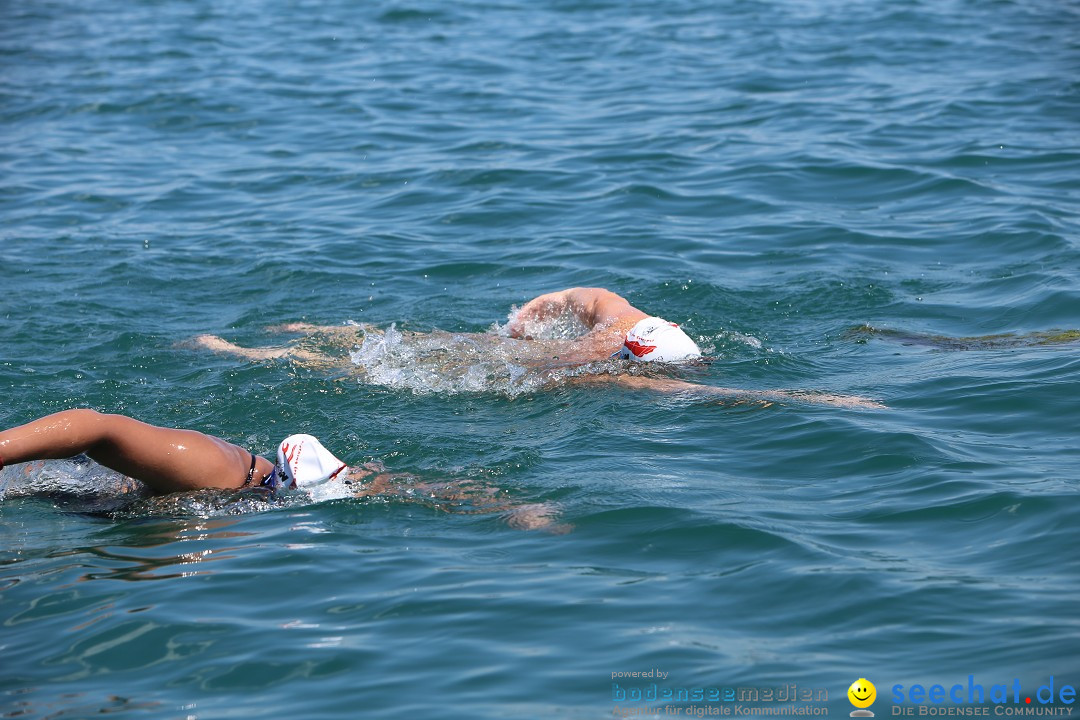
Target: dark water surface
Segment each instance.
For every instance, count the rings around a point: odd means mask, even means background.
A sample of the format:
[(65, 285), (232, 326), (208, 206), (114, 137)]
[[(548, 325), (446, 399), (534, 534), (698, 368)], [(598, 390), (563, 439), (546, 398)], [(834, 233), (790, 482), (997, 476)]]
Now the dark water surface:
[[(890, 715), (892, 685), (968, 683), (1080, 684), (1079, 345), (1068, 331), (1080, 328), (1080, 5), (1071, 1), (667, 2), (261, 2), (50, 0), (0, 3), (1, 426), (79, 405), (213, 433), (269, 454), (285, 434), (310, 431), (348, 460), (378, 460), (421, 481), (466, 478), (518, 503), (554, 506), (571, 532), (520, 531), (502, 514), (416, 497), (265, 504), (209, 494), (130, 502), (107, 476), (71, 463), (0, 475), (0, 709), (5, 717), (147, 717), (596, 718), (645, 703), (617, 702), (612, 685), (826, 688), (830, 717), (848, 716), (847, 686), (862, 676), (878, 684), (877, 717)], [(396, 331), (485, 332), (535, 293), (575, 285), (607, 286), (682, 326), (718, 360), (681, 376), (702, 384), (752, 389), (801, 388), (878, 398), (889, 410), (854, 410), (789, 402), (760, 408), (608, 387), (565, 386), (542, 390), (514, 383), (514, 368), (467, 365), (451, 378), (422, 356), (373, 361), (364, 373), (241, 360), (188, 348), (184, 341), (207, 331), (248, 346), (273, 343), (268, 324), (358, 322)], [(657, 669), (668, 679), (612, 680), (612, 673)]]

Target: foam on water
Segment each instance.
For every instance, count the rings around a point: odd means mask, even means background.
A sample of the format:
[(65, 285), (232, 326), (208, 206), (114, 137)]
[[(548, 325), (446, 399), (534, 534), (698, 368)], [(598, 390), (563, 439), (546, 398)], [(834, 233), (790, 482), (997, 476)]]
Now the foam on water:
[(513, 308), (504, 324), (493, 324), (487, 333), (418, 332), (400, 331), (394, 323), (383, 332), (367, 326), (363, 342), (348, 354), (352, 362), (361, 372), (364, 382), (420, 393), (496, 393), (514, 397), (585, 374), (617, 374), (631, 371), (628, 364), (619, 360), (583, 361), (574, 357), (575, 349), (574, 341), (589, 330), (571, 313), (524, 324), (521, 334), (525, 339), (510, 337), (508, 329), (517, 318), (518, 308)]
[(282, 493), (273, 498), (259, 490), (228, 491), (212, 489), (153, 496), (141, 482), (100, 465), (83, 455), (67, 459), (36, 461), (0, 469), (0, 500), (36, 497), (48, 498), (63, 508), (81, 513), (104, 514), (117, 519), (161, 516), (208, 517), (244, 514), (355, 496), (354, 489), (342, 480), (334, 479), (307, 491)]
[(400, 332), (394, 324), (382, 333), (368, 332), (363, 343), (350, 353), (351, 362), (362, 371), (365, 382), (421, 393), (446, 393), (503, 392), (512, 395), (536, 389), (540, 383), (518, 359), (512, 348), (505, 346), (499, 336), (435, 332), (431, 333)]

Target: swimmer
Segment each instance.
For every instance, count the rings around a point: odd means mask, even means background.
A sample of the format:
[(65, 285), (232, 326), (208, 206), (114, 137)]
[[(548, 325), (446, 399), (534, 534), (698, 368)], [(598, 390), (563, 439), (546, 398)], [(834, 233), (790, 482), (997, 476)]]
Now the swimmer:
[(903, 345), (927, 347), (939, 351), (980, 351), (1064, 345), (1080, 342), (1080, 330), (1063, 330), (1035, 331), (1024, 334), (1004, 333), (979, 336), (957, 337), (885, 328), (879, 328), (865, 324), (850, 329), (847, 334), (860, 342), (875, 338), (897, 342)]
[[(786, 390), (754, 391), (701, 385), (671, 378), (637, 374), (612, 374), (608, 369), (571, 375), (551, 371), (618, 358), (636, 363), (685, 364), (703, 359), (699, 346), (678, 325), (642, 311), (617, 294), (602, 288), (572, 288), (541, 295), (527, 302), (512, 317), (506, 328), (507, 337), (486, 333), (410, 333), (410, 338), (466, 337), (475, 342), (489, 345), (500, 344), (522, 366), (546, 371), (551, 382), (582, 384), (617, 384), (634, 389), (687, 393), (740, 403), (768, 404), (786, 400), (860, 408), (880, 409), (886, 406), (867, 398), (826, 393)], [(253, 360), (290, 359), (311, 367), (331, 367), (349, 364), (349, 360), (298, 347), (245, 348), (213, 335), (200, 335), (192, 341), (196, 346)], [(380, 335), (381, 331), (361, 326), (318, 326), (302, 322), (271, 327), (270, 330), (322, 336), (332, 348), (347, 349), (366, 342), (369, 337)], [(585, 332), (569, 341), (541, 337), (540, 330), (563, 317), (573, 318)], [(459, 369), (452, 361), (447, 364), (446, 370)]]
[(600, 288), (573, 288), (539, 296), (525, 304), (518, 312), (508, 328), (511, 337), (531, 339), (528, 331), (531, 326), (567, 313), (573, 315), (589, 332), (575, 341), (579, 349), (577, 355), (584, 361), (617, 357), (642, 362), (660, 362), (677, 363), (699, 359), (702, 355), (699, 346), (676, 324), (651, 316), (635, 307), (616, 293)]
[(386, 472), (377, 462), (353, 467), (338, 459), (312, 435), (300, 434), (289, 436), (278, 445), (275, 463), (230, 442), (193, 430), (158, 427), (125, 416), (106, 414), (87, 409), (74, 409), (56, 413), (0, 433), (0, 471), (7, 465), (85, 455), (99, 464), (143, 483), (154, 494), (212, 489), (241, 491), (251, 489), (273, 494), (298, 489), (318, 496), (317, 489), (333, 480), (350, 486), (353, 497), (381, 494), (410, 494), (409, 489), (422, 491), (425, 497), (455, 501), (468, 500), (476, 509), (470, 512), (507, 512), (507, 523), (516, 528), (564, 531), (566, 527), (554, 525), (555, 511), (549, 504), (515, 504), (492, 496), (491, 488), (477, 487), (464, 480), (399, 488), (400, 481), (411, 476)]
[[(510, 337), (536, 343), (538, 350), (556, 348), (563, 362), (584, 363), (617, 357), (643, 362), (684, 362), (700, 358), (702, 354), (696, 343), (676, 325), (643, 312), (615, 293), (601, 288), (573, 288), (542, 295), (529, 301), (518, 311), (507, 329)], [(326, 364), (330, 359), (323, 354), (291, 347), (244, 348), (212, 335), (203, 335), (195, 338), (195, 344), (212, 350), (231, 353), (254, 360), (289, 358), (315, 364)], [(532, 329), (542, 323), (567, 314), (572, 315), (588, 332), (572, 341), (541, 341), (534, 337)], [(327, 335), (333, 344), (340, 346), (356, 341), (356, 326), (317, 326), (304, 323), (293, 323), (270, 328), (277, 331)]]

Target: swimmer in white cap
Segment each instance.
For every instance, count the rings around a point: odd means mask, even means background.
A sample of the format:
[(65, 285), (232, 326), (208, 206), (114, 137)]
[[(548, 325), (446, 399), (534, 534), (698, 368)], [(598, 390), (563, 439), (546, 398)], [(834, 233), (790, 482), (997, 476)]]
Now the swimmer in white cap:
[(155, 492), (162, 493), (210, 488), (233, 489), (261, 486), (272, 490), (307, 489), (343, 474), (365, 477), (373, 472), (368, 469), (350, 467), (335, 457), (315, 438), (309, 435), (292, 435), (278, 446), (277, 464), (221, 439), (192, 430), (164, 428), (147, 424), (125, 416), (104, 414), (84, 408), (56, 413), (0, 433), (0, 467), (36, 460), (65, 458), (83, 454), (104, 466), (141, 481)]
[[(488, 344), (501, 342), (514, 343), (511, 349), (516, 362), (535, 368), (562, 368), (618, 358), (634, 363), (685, 364), (702, 358), (702, 352), (696, 342), (677, 325), (642, 311), (614, 292), (601, 288), (572, 288), (542, 295), (525, 303), (511, 318), (504, 331), (510, 338), (490, 333), (452, 334)], [(570, 375), (553, 373), (554, 382), (581, 384), (615, 384), (635, 389), (694, 394), (736, 403), (768, 404), (792, 400), (854, 408), (880, 409), (886, 407), (870, 398), (800, 390), (747, 390), (698, 384), (656, 374), (612, 373), (601, 367), (599, 372), (586, 371)], [(203, 335), (194, 339), (194, 345), (255, 360), (291, 359), (312, 367), (329, 367), (347, 364), (349, 359), (337, 360), (329, 355), (298, 347), (275, 347), (245, 348), (213, 335)], [(270, 328), (277, 331), (319, 334), (342, 350), (366, 341), (359, 336), (360, 326), (319, 326), (302, 323), (294, 323)], [(585, 332), (571, 340), (552, 340), (544, 337), (544, 328), (554, 320), (568, 316), (584, 327)], [(365, 337), (380, 334), (378, 330), (363, 328)], [(412, 333), (416, 336), (434, 337), (437, 333), (424, 334)]]
[[(460, 506), (465, 513), (499, 513), (510, 527), (522, 530), (569, 531), (569, 526), (556, 524), (558, 510), (550, 503), (517, 503), (499, 490), (470, 479), (423, 481), (412, 475), (388, 472), (377, 461), (353, 466), (339, 460), (312, 435), (290, 435), (280, 442), (275, 463), (219, 438), (191, 430), (172, 430), (118, 415), (80, 409), (62, 411), (0, 433), (0, 467), (39, 460), (70, 458), (82, 454), (112, 470), (139, 481), (153, 494), (211, 489), (264, 491), (268, 497), (291, 490), (306, 493), (314, 501), (371, 495), (395, 496), (419, 502), (431, 502), (450, 513)], [(33, 465), (26, 465), (26, 475), (33, 473)]]
[[(239, 446), (197, 431), (153, 426), (125, 416), (99, 413), (85, 408), (59, 412), (0, 433), (0, 467), (34, 461), (67, 458), (82, 454), (99, 464), (143, 483), (150, 492), (157, 494), (212, 489), (231, 490), (260, 489), (270, 495), (297, 490), (317, 501), (347, 496), (396, 495), (408, 498), (421, 497), (440, 502), (464, 503), (465, 512), (503, 513), (506, 524), (518, 529), (566, 532), (570, 526), (558, 525), (556, 508), (548, 503), (516, 503), (494, 488), (468, 480), (440, 480), (436, 482), (420, 482), (412, 475), (388, 472), (377, 462), (352, 467), (337, 458), (314, 437), (306, 434), (291, 435), (277, 446), (276, 463), (256, 455)], [(439, 504), (444, 510), (455, 506)]]
[(570, 312), (590, 331), (577, 341), (589, 359), (616, 357), (639, 362), (686, 362), (700, 358), (702, 354), (699, 347), (678, 325), (643, 312), (615, 293), (602, 288), (573, 288), (539, 296), (523, 305), (509, 326), (510, 336), (528, 338), (530, 325)]
[[(571, 347), (560, 347), (560, 356), (565, 360), (584, 363), (616, 357), (641, 362), (682, 363), (700, 358), (702, 354), (696, 343), (676, 324), (649, 315), (633, 306), (621, 296), (602, 288), (573, 288), (542, 295), (525, 303), (513, 317), (506, 329), (510, 337), (525, 340), (534, 340), (532, 329), (551, 319), (566, 314), (574, 316), (588, 331), (582, 336), (566, 342)], [(256, 360), (290, 358), (313, 365), (333, 364), (331, 358), (322, 354), (291, 347), (248, 348), (239, 346), (212, 335), (203, 335), (195, 338), (195, 344), (212, 350), (229, 353)], [(272, 328), (288, 332), (321, 333), (331, 336), (340, 336), (345, 343), (355, 342), (357, 326), (316, 326), (303, 323), (293, 323)], [(538, 354), (544, 355), (548, 345), (538, 340), (536, 347)]]

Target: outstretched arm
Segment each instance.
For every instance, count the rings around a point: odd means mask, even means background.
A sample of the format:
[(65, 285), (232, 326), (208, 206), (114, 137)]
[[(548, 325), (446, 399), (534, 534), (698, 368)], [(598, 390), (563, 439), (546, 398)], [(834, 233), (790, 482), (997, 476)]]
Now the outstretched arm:
[(352, 349), (362, 342), (367, 335), (373, 332), (379, 332), (363, 325), (352, 323), (337, 325), (319, 325), (303, 322), (294, 322), (269, 326), (265, 329), (271, 332), (280, 333), (297, 333), (306, 337), (318, 336), (320, 341), (337, 348), (346, 349)]
[(1020, 347), (1050, 346), (1080, 341), (1080, 330), (1070, 330), (1036, 331), (1024, 334), (1006, 333), (967, 337), (955, 337), (862, 325), (851, 329), (847, 334), (858, 339), (867, 338), (878, 338), (895, 341), (905, 345), (925, 346), (944, 351), (971, 351), (1004, 349)]
[(581, 323), (591, 330), (617, 326), (623, 332), (648, 315), (614, 292), (601, 288), (572, 288), (545, 294), (526, 303), (519, 311), (509, 327), (509, 334), (514, 337), (524, 337), (527, 333), (529, 324), (553, 318), (568, 312), (573, 313)]
[(558, 534), (569, 532), (573, 526), (559, 523), (558, 507), (550, 503), (519, 503), (508, 495), (506, 491), (481, 481), (465, 479), (420, 482), (413, 474), (388, 472), (378, 463), (369, 463), (360, 467), (352, 468), (349, 479), (361, 483), (354, 493), (356, 497), (376, 496), (395, 497), (421, 502), (449, 512), (471, 514), (499, 513), (509, 526), (521, 530), (541, 530)]
[(201, 335), (192, 339), (191, 344), (217, 352), (230, 354), (252, 360), (293, 359), (310, 367), (329, 367), (342, 364), (333, 357), (325, 354), (288, 346), (249, 348), (240, 346), (213, 335)]
[[(102, 414), (92, 410), (78, 409), (60, 412), (0, 433), (0, 459), (8, 465), (34, 460), (64, 458), (84, 453), (100, 464), (143, 482), (153, 491), (162, 493), (209, 488), (240, 488), (247, 478), (252, 456), (246, 450), (225, 441), (196, 431), (157, 427), (124, 416)], [(255, 472), (260, 479), (273, 468), (272, 462), (258, 457)]]
[(748, 390), (702, 385), (670, 378), (658, 378), (629, 375), (591, 375), (574, 378), (574, 382), (594, 384), (603, 383), (613, 383), (629, 388), (671, 393), (684, 392), (699, 396), (728, 400), (733, 404), (755, 403), (767, 406), (775, 402), (794, 401), (816, 404), (823, 404), (849, 408), (878, 409), (887, 409), (886, 405), (865, 397), (797, 390)]

